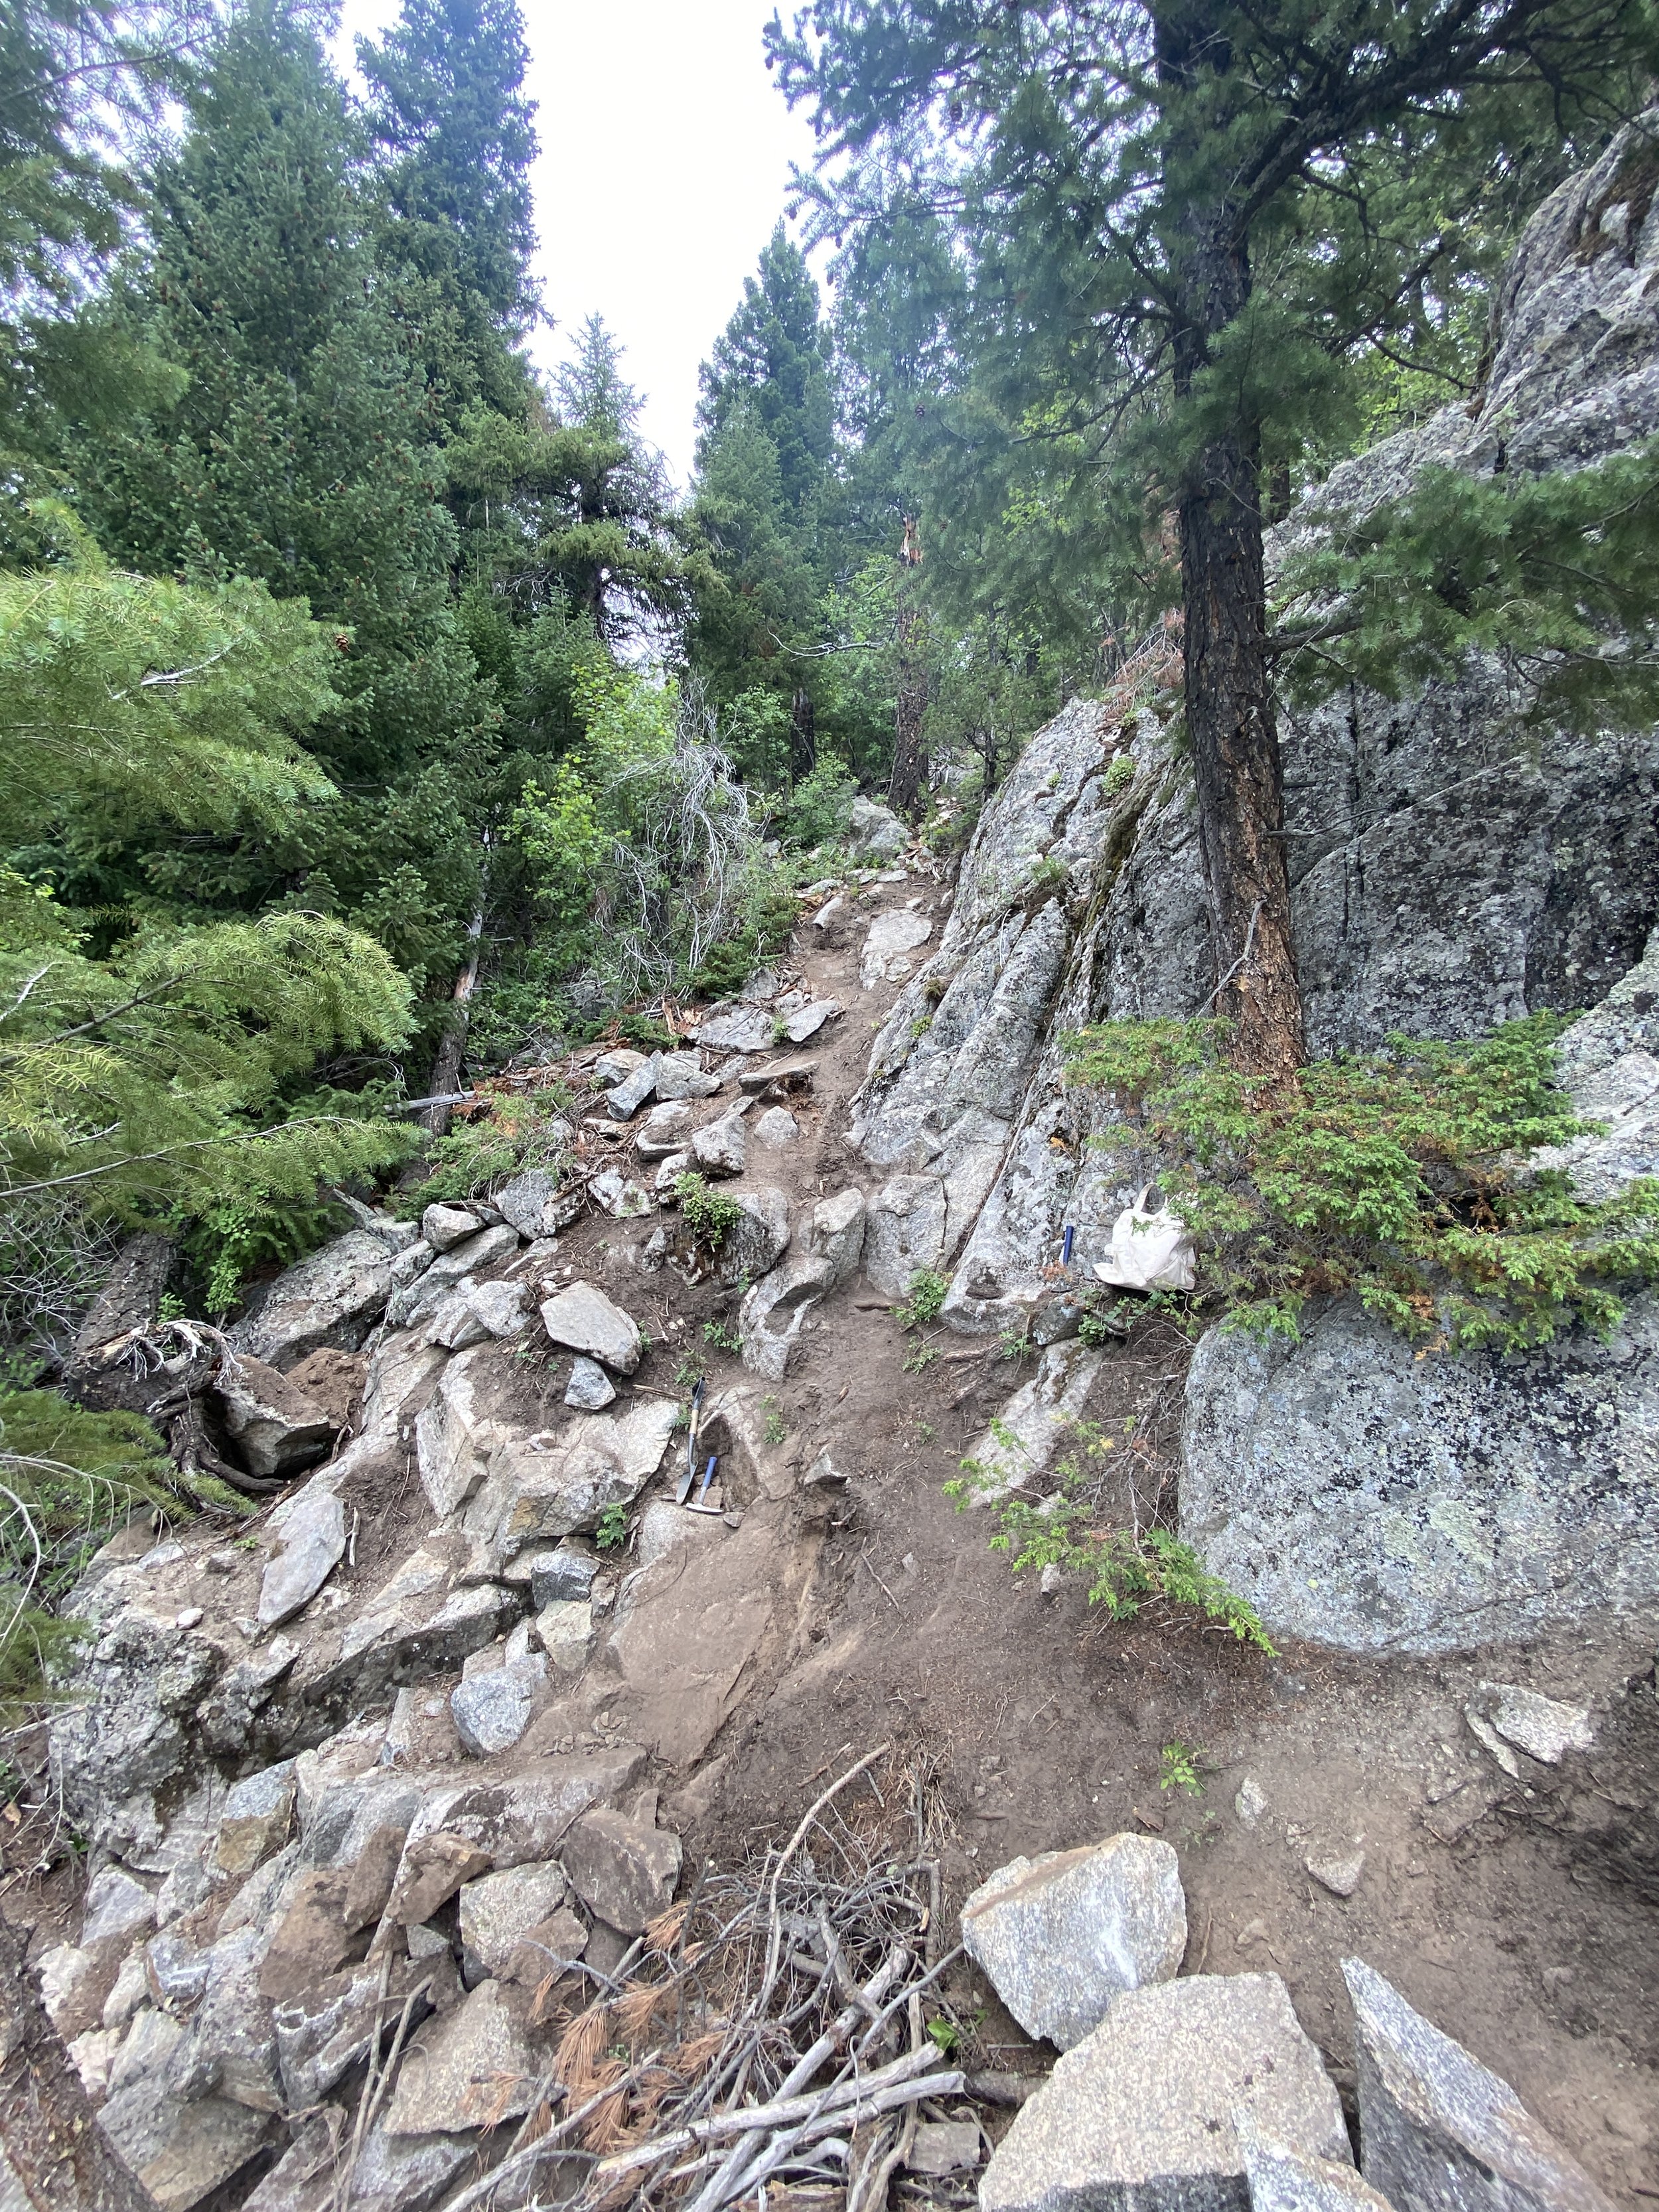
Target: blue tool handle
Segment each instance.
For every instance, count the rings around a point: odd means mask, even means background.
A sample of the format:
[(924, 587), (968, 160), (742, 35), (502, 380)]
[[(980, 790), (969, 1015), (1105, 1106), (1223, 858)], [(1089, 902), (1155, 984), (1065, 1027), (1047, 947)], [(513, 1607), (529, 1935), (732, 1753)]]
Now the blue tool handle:
[(1072, 1259), (1075, 1231), (1074, 1225), (1067, 1224), (1065, 1228), (1061, 1258), (1063, 1266), (1069, 1266)]

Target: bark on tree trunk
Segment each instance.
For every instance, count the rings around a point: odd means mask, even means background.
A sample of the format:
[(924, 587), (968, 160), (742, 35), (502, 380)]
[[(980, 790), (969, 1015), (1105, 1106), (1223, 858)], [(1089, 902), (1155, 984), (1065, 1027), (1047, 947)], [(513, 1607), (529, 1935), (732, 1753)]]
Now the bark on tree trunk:
[(0, 1920), (0, 2204), (29, 2209), (29, 2212), (155, 2212), (155, 2201), (116, 2155), (96, 2121), (78, 2075), (44, 2010), (33, 1978), (24, 1965), (25, 1946), (18, 1932)]
[(920, 817), (928, 782), (929, 765), (923, 732), (927, 700), (927, 671), (923, 641), (924, 618), (908, 599), (901, 604), (897, 622), (897, 679), (894, 759), (890, 787), (890, 802), (896, 811), (914, 821)]
[[(481, 890), (479, 902), (468, 927), (468, 955), (455, 981), (441, 1037), (428, 1081), (428, 1096), (441, 1102), (458, 1091), (470, 1019), (470, 1000), (475, 989), (480, 967), (483, 921), (483, 895)], [(453, 1116), (453, 1105), (435, 1103), (420, 1116), (422, 1124), (434, 1136), (447, 1133)]]
[[(1243, 1070), (1288, 1078), (1305, 1058), (1301, 998), (1295, 968), (1283, 817), (1282, 772), (1267, 650), (1259, 441), (1255, 424), (1243, 421), (1200, 449), (1186, 467), (1178, 501), (1184, 629), (1185, 713), (1192, 751), (1217, 988), (1213, 1007), (1236, 1024), (1231, 1057)], [(1180, 208), (1176, 228), (1181, 306), (1173, 337), (1173, 380), (1178, 401), (1189, 398), (1217, 339), (1243, 311), (1252, 291), (1248, 244), (1237, 228), (1215, 150), (1231, 57), (1206, 10), (1160, 14), (1156, 25), (1159, 78), (1180, 92), (1165, 179)], [(1216, 90), (1214, 117), (1203, 94)]]
[(792, 782), (797, 782), (811, 774), (817, 763), (815, 709), (810, 695), (803, 689), (797, 689), (792, 700), (789, 771)]
[(1180, 513), (1184, 629), (1185, 710), (1194, 769), (1200, 833), (1218, 988), (1214, 1010), (1236, 1023), (1231, 1056), (1247, 1072), (1289, 1076), (1304, 1059), (1302, 1006), (1295, 966), (1283, 817), (1282, 775), (1273, 698), (1265, 651), (1265, 580), (1255, 459), (1233, 439), (1205, 449), (1200, 483), (1182, 499)]

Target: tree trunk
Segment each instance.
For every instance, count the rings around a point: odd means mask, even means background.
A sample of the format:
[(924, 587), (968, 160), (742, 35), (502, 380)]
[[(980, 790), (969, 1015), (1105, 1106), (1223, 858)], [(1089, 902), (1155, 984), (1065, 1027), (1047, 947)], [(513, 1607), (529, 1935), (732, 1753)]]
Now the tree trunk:
[(46, 2013), (33, 1976), (24, 1965), (24, 1942), (17, 1932), (0, 1919), (0, 2205), (29, 2212), (155, 2212), (155, 2201), (118, 2157), (99, 2126), (76, 2069)]
[(811, 695), (799, 687), (793, 694), (791, 711), (789, 774), (792, 783), (799, 781), (811, 774), (817, 764), (815, 711)]
[(420, 1116), (423, 1125), (433, 1135), (442, 1135), (449, 1129), (453, 1107), (444, 1102), (458, 1091), (470, 1019), (470, 1000), (475, 988), (480, 967), (483, 921), (483, 894), (481, 890), (479, 902), (468, 928), (468, 956), (457, 976), (427, 1089), (435, 1102)]
[(1180, 513), (1184, 632), (1185, 710), (1194, 769), (1200, 846), (1218, 987), (1214, 1009), (1236, 1024), (1231, 1057), (1250, 1073), (1290, 1075), (1304, 1059), (1302, 1007), (1291, 937), (1280, 759), (1273, 693), (1265, 651), (1265, 580), (1255, 460), (1235, 439), (1204, 449), (1200, 482), (1182, 498)]
[(929, 767), (923, 728), (927, 702), (927, 680), (925, 649), (925, 619), (907, 597), (901, 604), (897, 621), (897, 678), (894, 755), (889, 799), (895, 811), (915, 821), (921, 816), (928, 784)]
[[(1235, 1024), (1231, 1057), (1245, 1072), (1287, 1078), (1304, 1059), (1302, 1006), (1294, 960), (1275, 708), (1266, 652), (1266, 600), (1257, 425), (1243, 418), (1200, 448), (1186, 466), (1178, 500), (1184, 631), (1185, 714), (1192, 751), (1216, 981), (1214, 1009)], [(1177, 404), (1189, 400), (1215, 340), (1243, 310), (1252, 290), (1248, 246), (1234, 218), (1223, 159), (1231, 54), (1206, 11), (1160, 15), (1156, 25), (1159, 78), (1176, 94), (1164, 185), (1179, 210), (1171, 241), (1180, 285), (1172, 366)]]

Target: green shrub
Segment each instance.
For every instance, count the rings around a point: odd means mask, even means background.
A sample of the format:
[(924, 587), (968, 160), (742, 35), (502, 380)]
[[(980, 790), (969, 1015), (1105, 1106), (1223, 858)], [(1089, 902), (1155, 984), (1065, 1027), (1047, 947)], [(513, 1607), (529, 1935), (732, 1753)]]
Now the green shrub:
[(47, 1389), (0, 1394), (0, 1713), (8, 1716), (43, 1694), (46, 1663), (81, 1633), (76, 1625), (59, 1618), (54, 1609), (112, 1529), (139, 1508), (161, 1506), (174, 1514), (188, 1514), (198, 1502), (235, 1513), (248, 1510), (246, 1502), (208, 1479), (187, 1486), (149, 1421), (126, 1413), (89, 1413)]
[(1350, 1293), (1407, 1337), (1432, 1345), (1522, 1351), (1578, 1324), (1606, 1335), (1623, 1313), (1619, 1287), (1659, 1278), (1659, 1182), (1639, 1182), (1601, 1205), (1576, 1200), (1562, 1172), (1528, 1170), (1526, 1155), (1589, 1130), (1556, 1082), (1556, 1043), (1565, 1021), (1546, 1013), (1510, 1024), (1478, 1042), (1449, 1043), (1392, 1036), (1382, 1052), (1310, 1062), (1287, 1085), (1241, 1073), (1224, 1060), (1225, 1024), (1212, 1020), (1105, 1024), (1064, 1040), (1069, 1082), (1111, 1093), (1126, 1120), (1119, 1133), (1158, 1150), (1165, 1194), (1198, 1241), (1206, 1298), (1226, 1304), (1233, 1324), (1293, 1336), (1308, 1298)]
[(456, 1126), (431, 1145), (425, 1179), (399, 1196), (398, 1210), (405, 1218), (417, 1218), (427, 1206), (487, 1195), (490, 1189), (521, 1172), (538, 1168), (557, 1176), (570, 1160), (568, 1124), (562, 1117), (571, 1101), (563, 1085), (554, 1085), (525, 1096), (501, 1094), (492, 1097), (485, 1111)]
[[(1090, 1606), (1101, 1605), (1114, 1621), (1133, 1619), (1145, 1601), (1156, 1598), (1194, 1607), (1269, 1656), (1274, 1653), (1255, 1609), (1206, 1569), (1191, 1547), (1168, 1530), (1155, 1527), (1139, 1531), (1103, 1524), (1096, 1495), (1107, 1459), (1115, 1443), (1094, 1424), (1076, 1423), (1077, 1448), (1060, 1457), (1054, 1471), (1057, 1491), (1038, 1503), (1016, 1495), (1000, 1496), (991, 1509), (994, 1528), (991, 1549), (1011, 1553), (1014, 1574), (1053, 1565), (1086, 1578)], [(991, 1464), (964, 1459), (962, 1476), (945, 1486), (945, 1493), (962, 1507), (974, 1492), (1001, 1491), (1021, 1480), (1027, 1455), (1007, 1425), (994, 1419), (991, 1431), (1005, 1456)]]
[(1111, 762), (1103, 784), (1107, 799), (1115, 799), (1128, 789), (1134, 781), (1136, 771), (1134, 762), (1127, 755), (1120, 755)]
[(702, 1174), (690, 1170), (678, 1176), (673, 1187), (683, 1219), (694, 1239), (716, 1254), (744, 1218), (744, 1210), (736, 1200), (712, 1187)]
[(199, 1215), (178, 1221), (176, 1231), (177, 1247), (200, 1286), (200, 1310), (218, 1320), (237, 1304), (241, 1285), (258, 1267), (271, 1264), (286, 1268), (350, 1225), (350, 1216), (335, 1201), (323, 1197), (310, 1205), (301, 1200), (278, 1202), (258, 1199), (228, 1200), (208, 1205)]
[(933, 1271), (923, 1269), (912, 1275), (908, 1299), (896, 1309), (901, 1325), (906, 1330), (930, 1324), (938, 1318), (950, 1289), (950, 1279)]
[(804, 850), (837, 844), (847, 832), (859, 786), (842, 760), (825, 752), (810, 773), (796, 783), (778, 823), (785, 842)]

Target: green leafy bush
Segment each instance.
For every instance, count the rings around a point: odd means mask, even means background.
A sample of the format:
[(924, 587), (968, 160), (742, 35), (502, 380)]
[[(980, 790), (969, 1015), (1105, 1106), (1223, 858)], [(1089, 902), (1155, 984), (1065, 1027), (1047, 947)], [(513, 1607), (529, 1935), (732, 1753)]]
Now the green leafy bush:
[(805, 851), (838, 844), (847, 832), (859, 787), (844, 762), (829, 753), (822, 753), (811, 772), (796, 782), (779, 824), (786, 842)]
[(1069, 1082), (1110, 1093), (1125, 1117), (1121, 1133), (1158, 1150), (1164, 1190), (1199, 1243), (1206, 1296), (1226, 1304), (1232, 1324), (1292, 1336), (1308, 1298), (1349, 1293), (1412, 1340), (1449, 1346), (1525, 1350), (1578, 1324), (1606, 1335), (1621, 1317), (1620, 1287), (1659, 1278), (1659, 1182), (1638, 1182), (1605, 1204), (1576, 1200), (1562, 1172), (1527, 1170), (1526, 1155), (1589, 1130), (1556, 1083), (1556, 1044), (1564, 1020), (1540, 1013), (1468, 1044), (1391, 1037), (1384, 1051), (1310, 1062), (1287, 1086), (1240, 1073), (1224, 1060), (1224, 1024), (1171, 1020), (1101, 1024), (1065, 1040)]
[(902, 1327), (907, 1330), (930, 1324), (938, 1318), (950, 1289), (950, 1279), (933, 1271), (924, 1269), (912, 1274), (908, 1299), (896, 1310)]
[(1116, 757), (1109, 765), (1103, 783), (1104, 794), (1109, 799), (1115, 799), (1128, 789), (1134, 781), (1136, 769), (1134, 762), (1126, 754)]
[(428, 1173), (419, 1184), (400, 1195), (398, 1210), (407, 1218), (417, 1218), (428, 1205), (487, 1196), (492, 1188), (519, 1174), (537, 1168), (559, 1176), (570, 1163), (571, 1129), (562, 1115), (571, 1101), (562, 1085), (524, 1095), (495, 1094), (486, 1108), (433, 1142), (428, 1156)]
[(716, 1254), (744, 1217), (744, 1209), (735, 1199), (714, 1188), (702, 1174), (690, 1170), (676, 1177), (674, 1189), (683, 1220), (693, 1238)]
[(1207, 1571), (1190, 1546), (1166, 1528), (1124, 1529), (1105, 1521), (1096, 1493), (1115, 1441), (1092, 1423), (1074, 1423), (1077, 1447), (1060, 1458), (1054, 1471), (1055, 1491), (1038, 1502), (1011, 1492), (1024, 1474), (1028, 1455), (1007, 1425), (994, 1420), (991, 1431), (1004, 1456), (991, 1463), (964, 1459), (962, 1476), (945, 1486), (945, 1494), (963, 1507), (974, 1492), (998, 1493), (991, 1508), (995, 1531), (990, 1548), (1012, 1554), (1012, 1572), (1041, 1571), (1050, 1565), (1085, 1577), (1090, 1606), (1101, 1605), (1114, 1621), (1135, 1618), (1145, 1601), (1158, 1599), (1194, 1607), (1244, 1642), (1271, 1656), (1274, 1652), (1255, 1609)]

